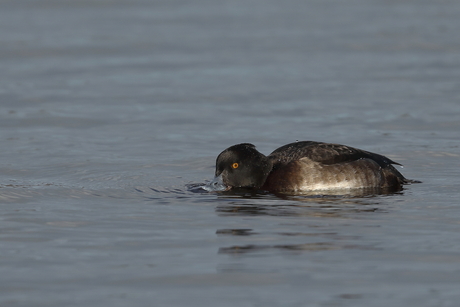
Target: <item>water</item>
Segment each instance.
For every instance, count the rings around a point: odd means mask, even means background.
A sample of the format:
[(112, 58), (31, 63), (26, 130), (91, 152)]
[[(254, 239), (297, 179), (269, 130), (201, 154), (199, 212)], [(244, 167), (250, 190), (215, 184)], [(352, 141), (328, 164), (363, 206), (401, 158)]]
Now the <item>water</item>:
[[(460, 4), (454, 1), (346, 1), (182, 1), (17, 1), (0, 3), (0, 137), (3, 147), (0, 156), (0, 306), (449, 306), (456, 306), (460, 298), (460, 220), (459, 187), (460, 45), (458, 40)], [(224, 149), (239, 142), (252, 142), (265, 154), (294, 140), (311, 140), (340, 143), (383, 154), (405, 165), (401, 173), (424, 183), (409, 185), (400, 194), (359, 197), (313, 197), (247, 193), (225, 194), (200, 192), (188, 187), (213, 179), (215, 157)]]

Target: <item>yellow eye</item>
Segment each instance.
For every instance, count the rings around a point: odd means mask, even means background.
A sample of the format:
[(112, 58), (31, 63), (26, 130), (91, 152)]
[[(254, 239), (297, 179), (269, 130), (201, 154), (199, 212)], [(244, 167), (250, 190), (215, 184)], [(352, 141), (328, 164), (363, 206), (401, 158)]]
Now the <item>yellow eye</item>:
[(239, 164), (237, 163), (233, 163), (232, 166), (233, 169), (235, 169), (239, 167)]

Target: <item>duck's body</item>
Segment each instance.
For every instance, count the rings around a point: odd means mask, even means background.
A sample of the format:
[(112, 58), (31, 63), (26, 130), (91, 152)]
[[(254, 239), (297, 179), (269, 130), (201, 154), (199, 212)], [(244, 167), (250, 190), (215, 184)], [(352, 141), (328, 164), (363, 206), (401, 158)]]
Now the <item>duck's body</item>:
[(267, 156), (262, 154), (256, 150), (254, 145), (246, 143), (235, 145), (223, 151), (216, 160), (216, 176), (213, 182), (216, 186), (221, 183), (221, 189), (240, 188), (253, 188), (276, 192), (285, 192), (294, 191), (298, 192), (322, 190), (367, 188), (387, 188), (397, 190), (404, 184), (410, 182), (391, 165), (397, 163), (381, 155), (343, 145), (323, 143), (310, 141), (305, 141), (288, 144), (277, 149)]

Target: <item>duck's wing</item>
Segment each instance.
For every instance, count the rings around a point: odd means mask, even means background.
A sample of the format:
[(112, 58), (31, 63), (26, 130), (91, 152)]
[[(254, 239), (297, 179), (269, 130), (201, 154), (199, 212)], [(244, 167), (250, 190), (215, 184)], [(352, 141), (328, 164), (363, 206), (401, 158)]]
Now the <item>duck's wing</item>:
[(305, 158), (327, 165), (350, 162), (362, 159), (370, 159), (376, 162), (380, 167), (385, 168), (392, 164), (401, 165), (398, 163), (393, 161), (385, 156), (369, 152), (344, 145), (325, 143), (310, 141), (303, 141), (285, 145), (272, 152), (268, 157), (276, 164), (285, 164)]

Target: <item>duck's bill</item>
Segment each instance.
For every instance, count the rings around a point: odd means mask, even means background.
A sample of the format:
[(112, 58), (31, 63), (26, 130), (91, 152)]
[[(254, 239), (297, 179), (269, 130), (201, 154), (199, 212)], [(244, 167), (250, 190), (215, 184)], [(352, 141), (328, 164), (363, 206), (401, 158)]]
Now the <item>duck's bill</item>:
[(230, 187), (229, 187), (223, 183), (222, 176), (223, 175), (218, 175), (220, 176), (217, 176), (210, 182), (204, 186), (202, 188), (208, 191), (226, 191), (230, 189)]

